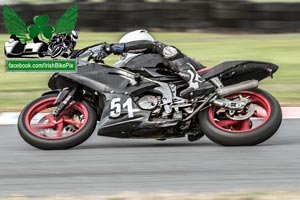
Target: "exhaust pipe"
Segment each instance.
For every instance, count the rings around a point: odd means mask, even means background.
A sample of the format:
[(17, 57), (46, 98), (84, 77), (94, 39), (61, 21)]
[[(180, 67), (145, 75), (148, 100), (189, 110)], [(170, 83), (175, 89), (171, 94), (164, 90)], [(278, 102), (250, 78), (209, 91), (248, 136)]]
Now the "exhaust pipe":
[(253, 89), (258, 87), (258, 81), (256, 80), (249, 80), (247, 81), (246, 81), (231, 85), (220, 88), (216, 90), (217, 94), (222, 97), (223, 96), (227, 96), (241, 91), (246, 90)]

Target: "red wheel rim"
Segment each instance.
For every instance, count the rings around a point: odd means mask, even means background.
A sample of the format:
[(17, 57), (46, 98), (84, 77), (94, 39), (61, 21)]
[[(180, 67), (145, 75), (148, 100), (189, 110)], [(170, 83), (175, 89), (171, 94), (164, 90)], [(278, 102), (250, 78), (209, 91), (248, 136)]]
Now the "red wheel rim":
[[(218, 117), (219, 114), (219, 117), (221, 112), (225, 113), (223, 109), (222, 111), (220, 108), (221, 107), (213, 106), (210, 107), (208, 112), (209, 118), (213, 125), (218, 128), (224, 131), (232, 133), (241, 133), (251, 131), (256, 129), (264, 125), (269, 119), (271, 115), (271, 106), (268, 100), (263, 96), (257, 93), (248, 91), (243, 91), (243, 92), (226, 97), (227, 99), (231, 99), (239, 95), (243, 97), (248, 97), (251, 99), (252, 105), (253, 103), (255, 107), (255, 111), (254, 114), (250, 117), (244, 120), (234, 120), (227, 117), (225, 117), (225, 119), (223, 114), (223, 118)], [(252, 121), (253, 119), (256, 123), (253, 127)]]
[(77, 102), (64, 110), (59, 115), (57, 120), (55, 120), (53, 115), (51, 114), (51, 110), (54, 110), (58, 105), (53, 105), (54, 101), (55, 101), (56, 97), (49, 97), (38, 102), (33, 105), (26, 114), (25, 118), (25, 122), (26, 126), (31, 133), (37, 137), (45, 139), (54, 140), (66, 138), (72, 136), (76, 134), (86, 125), (88, 118), (88, 112), (86, 108), (82, 102)]

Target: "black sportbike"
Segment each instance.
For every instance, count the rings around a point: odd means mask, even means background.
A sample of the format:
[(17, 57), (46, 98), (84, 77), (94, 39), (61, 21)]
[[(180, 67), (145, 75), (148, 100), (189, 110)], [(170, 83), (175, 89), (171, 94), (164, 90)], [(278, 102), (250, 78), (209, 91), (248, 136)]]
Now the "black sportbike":
[(187, 137), (189, 141), (195, 141), (205, 135), (214, 142), (221, 145), (232, 146), (256, 145), (269, 139), (279, 129), (282, 119), (282, 115), (280, 106), (276, 99), (266, 91), (258, 88), (258, 81), (273, 75), (278, 69), (277, 65), (270, 63), (244, 60), (223, 62), (211, 68), (200, 69), (198, 72), (206, 81), (210, 81), (216, 88), (200, 96), (192, 96), (187, 99), (179, 96), (180, 91), (189, 86), (178, 76), (168, 69), (168, 62), (159, 55), (155, 54), (138, 54), (127, 56), (113, 66), (108, 66), (102, 63), (88, 61), (101, 51), (101, 43), (79, 50), (75, 50), (69, 58), (78, 60), (78, 73), (54, 73), (47, 84), (51, 90), (45, 93), (39, 98), (27, 105), (21, 113), (18, 120), (18, 129), (24, 140), (33, 146), (42, 149), (66, 149), (74, 147), (82, 143), (92, 135), (98, 122), (98, 135), (121, 138), (151, 138), (159, 140), (182, 137)]

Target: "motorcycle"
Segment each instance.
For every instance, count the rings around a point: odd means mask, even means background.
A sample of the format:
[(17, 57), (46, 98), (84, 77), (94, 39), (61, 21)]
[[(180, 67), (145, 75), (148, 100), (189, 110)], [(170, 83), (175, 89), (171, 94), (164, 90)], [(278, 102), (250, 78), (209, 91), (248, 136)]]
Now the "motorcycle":
[(51, 150), (72, 148), (82, 143), (90, 137), (94, 131), (98, 120), (98, 135), (119, 138), (150, 138), (160, 140), (182, 137), (186, 137), (190, 141), (195, 141), (205, 135), (215, 143), (226, 146), (246, 146), (259, 144), (267, 140), (274, 135), (280, 126), (282, 119), (281, 109), (277, 100), (268, 92), (258, 88), (259, 81), (271, 76), (278, 70), (278, 66), (272, 63), (264, 62), (243, 60), (223, 62), (211, 68), (198, 69), (198, 73), (207, 81), (209, 81), (215, 86), (214, 90), (204, 94), (183, 98), (178, 95), (180, 91), (188, 87), (187, 83), (166, 67), (169, 63), (158, 54), (137, 54), (125, 57), (113, 66), (108, 66), (94, 56), (101, 53), (105, 43), (95, 45), (79, 50), (74, 50), (69, 58), (78, 60), (77, 73), (55, 73), (50, 77), (48, 85), (51, 90), (45, 93), (39, 98), (28, 104), (21, 113), (18, 120), (18, 129), (20, 134), (26, 142), (37, 148)]
[(38, 39), (37, 37), (33, 38), (33, 43), (22, 43), (19, 38), (15, 35), (11, 35), (10, 39), (4, 44), (4, 52), (7, 58), (13, 58), (27, 56), (31, 56), (36, 54), (40, 57), (44, 57), (44, 53), (47, 49), (47, 44), (44, 42)]
[(72, 40), (70, 36), (66, 34), (57, 34), (59, 35), (55, 35), (48, 44), (48, 51), (44, 54), (51, 56), (51, 58), (55, 58), (59, 56), (68, 57), (69, 53), (69, 51), (73, 51), (73, 50), (76, 45), (76, 41)]

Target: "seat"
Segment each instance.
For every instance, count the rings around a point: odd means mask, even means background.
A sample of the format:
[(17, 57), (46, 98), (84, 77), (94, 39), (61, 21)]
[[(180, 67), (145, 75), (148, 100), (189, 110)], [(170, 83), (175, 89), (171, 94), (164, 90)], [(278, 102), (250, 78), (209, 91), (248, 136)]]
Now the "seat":
[(201, 76), (201, 77), (205, 79), (209, 79), (218, 75), (223, 72), (240, 65), (245, 64), (250, 62), (254, 62), (255, 61), (243, 60), (238, 60), (236, 61), (227, 61), (219, 64), (211, 68), (205, 68), (198, 71), (198, 72)]

